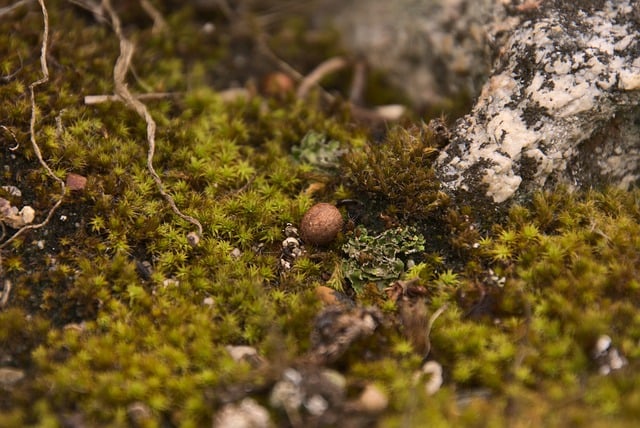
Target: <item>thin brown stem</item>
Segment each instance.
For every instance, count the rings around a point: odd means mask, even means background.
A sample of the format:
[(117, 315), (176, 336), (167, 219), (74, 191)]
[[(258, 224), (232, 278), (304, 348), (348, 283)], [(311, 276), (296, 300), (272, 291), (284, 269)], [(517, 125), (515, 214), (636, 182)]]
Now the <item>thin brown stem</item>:
[(162, 15), (149, 0), (140, 0), (141, 6), (146, 13), (150, 16), (153, 21), (153, 25), (152, 32), (156, 33), (161, 33), (166, 29), (167, 25)]
[(426, 349), (424, 357), (425, 359), (429, 355), (431, 348), (430, 336), (432, 328), (437, 318), (441, 316), (444, 311), (448, 308), (448, 304), (445, 304), (433, 313), (431, 317), (429, 318), (426, 330)]
[(0, 245), (1, 250), (14, 240), (28, 230), (37, 229), (47, 225), (55, 212), (62, 203), (65, 193), (66, 188), (65, 183), (61, 178), (57, 177), (43, 158), (39, 145), (37, 145), (35, 128), (37, 116), (37, 111), (35, 99), (35, 88), (49, 82), (49, 72), (47, 62), (47, 52), (49, 33), (49, 22), (47, 9), (44, 0), (38, 0), (42, 11), (43, 19), (43, 33), (41, 47), (40, 63), (41, 67), (42, 77), (29, 85), (30, 98), (31, 104), (31, 113), (29, 129), (32, 146), (38, 160), (49, 176), (60, 185), (60, 195), (57, 201), (50, 209), (45, 220), (40, 223), (25, 225), (18, 230), (8, 239)]
[(145, 105), (131, 93), (125, 81), (126, 76), (129, 70), (134, 51), (134, 44), (125, 37), (119, 17), (116, 13), (111, 4), (110, 0), (103, 0), (102, 5), (110, 17), (112, 25), (120, 43), (120, 54), (116, 61), (114, 68), (114, 76), (115, 94), (120, 97), (127, 106), (133, 110), (144, 119), (147, 125), (146, 132), (148, 146), (147, 157), (147, 168), (155, 183), (159, 192), (170, 206), (174, 213), (184, 220), (196, 226), (199, 236), (204, 232), (201, 223), (193, 217), (181, 212), (177, 206), (173, 198), (164, 188), (163, 182), (155, 170), (153, 164), (153, 160), (155, 149), (156, 123)]
[(328, 75), (344, 68), (348, 65), (348, 61), (341, 57), (335, 57), (327, 60), (318, 65), (313, 71), (303, 78), (298, 88), (297, 93), (297, 98), (305, 98), (310, 90), (315, 86), (318, 85), (321, 80)]

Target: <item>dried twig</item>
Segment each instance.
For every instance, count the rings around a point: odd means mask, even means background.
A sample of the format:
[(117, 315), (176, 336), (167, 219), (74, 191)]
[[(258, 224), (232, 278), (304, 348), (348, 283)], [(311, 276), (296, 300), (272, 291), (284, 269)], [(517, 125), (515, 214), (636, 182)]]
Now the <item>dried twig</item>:
[(3, 15), (11, 13), (11, 12), (20, 7), (31, 2), (33, 0), (20, 0), (15, 3), (9, 6), (4, 7), (0, 9), (0, 17), (4, 16)]
[(245, 100), (251, 98), (253, 94), (252, 91), (245, 88), (229, 88), (227, 89), (218, 91), (217, 94), (221, 99), (222, 101), (227, 102), (234, 102), (238, 100)]
[(439, 316), (448, 308), (448, 304), (445, 304), (437, 310), (432, 315), (429, 319), (426, 329), (426, 348), (424, 356), (424, 360), (428, 357), (431, 348), (430, 335), (433, 325)]
[(7, 75), (0, 76), (0, 81), (4, 82), (8, 82), (12, 80), (21, 71), (23, 67), (23, 60), (21, 55), (20, 52), (17, 52), (20, 63), (20, 65), (18, 69), (12, 73)]
[(49, 32), (48, 15), (44, 0), (38, 0), (42, 10), (44, 25), (40, 61), (42, 74), (42, 78), (29, 84), (31, 105), (30, 130), (30, 139), (38, 159), (43, 167), (52, 178), (60, 183), (63, 188), (64, 186), (64, 181), (56, 176), (48, 165), (43, 159), (38, 145), (35, 139), (36, 108), (35, 99), (35, 88), (49, 81), (49, 72), (47, 62), (47, 48)]
[(48, 82), (49, 80), (49, 72), (47, 62), (47, 49), (49, 33), (49, 25), (48, 14), (44, 0), (38, 0), (42, 11), (44, 26), (42, 39), (40, 60), (42, 77), (36, 81), (32, 82), (29, 86), (31, 106), (31, 113), (29, 131), (30, 129), (30, 139), (34, 151), (38, 160), (49, 176), (59, 184), (61, 189), (59, 198), (56, 202), (50, 209), (45, 220), (40, 223), (25, 225), (18, 230), (8, 239), (0, 245), (0, 249), (4, 248), (19, 236), (28, 230), (40, 228), (48, 224), (54, 213), (62, 203), (65, 193), (65, 183), (61, 178), (57, 177), (43, 158), (39, 147), (36, 141), (35, 132), (36, 117), (37, 113), (35, 98), (35, 88)]
[(348, 65), (348, 61), (341, 57), (334, 57), (323, 62), (314, 69), (311, 73), (304, 77), (299, 86), (296, 94), (298, 98), (305, 98), (312, 87), (318, 85), (321, 80), (328, 75), (344, 68)]
[(204, 232), (201, 223), (193, 217), (182, 213), (176, 205), (172, 196), (165, 190), (162, 182), (153, 165), (153, 158), (155, 150), (155, 144), (156, 124), (147, 108), (142, 102), (135, 98), (128, 88), (125, 80), (127, 72), (129, 71), (134, 49), (133, 43), (126, 38), (123, 32), (120, 20), (112, 6), (110, 0), (103, 0), (102, 6), (107, 12), (111, 19), (112, 25), (120, 43), (120, 54), (116, 61), (114, 68), (114, 78), (115, 92), (125, 103), (128, 107), (132, 109), (140, 116), (144, 119), (147, 125), (147, 141), (148, 145), (147, 160), (147, 168), (151, 175), (159, 191), (176, 215), (187, 221), (197, 227), (199, 236)]
[[(323, 100), (332, 103), (336, 100), (336, 97), (317, 84), (322, 78), (331, 73), (346, 67), (348, 64), (347, 60), (339, 57), (333, 58), (326, 61), (321, 64), (306, 77), (274, 52), (269, 45), (267, 35), (263, 30), (265, 23), (258, 23), (258, 33), (255, 39), (257, 48), (259, 52), (273, 62), (280, 70), (294, 81), (299, 84), (297, 94), (298, 98), (305, 98), (312, 86), (318, 86), (318, 90)], [(229, 6), (227, 0), (216, 0), (216, 4), (229, 21), (246, 19), (239, 14), (233, 11)], [(291, 6), (297, 6), (299, 2), (293, 1), (288, 4), (279, 5), (285, 8), (291, 8)], [(278, 13), (277, 8), (272, 11)]]
[[(225, 102), (232, 102), (241, 99), (247, 99), (251, 97), (251, 92), (244, 88), (228, 88), (230, 89), (222, 90), (217, 92), (218, 96)], [(87, 105), (101, 104), (107, 102), (119, 102), (123, 99), (118, 95), (86, 95), (83, 102)], [(159, 92), (157, 93), (152, 93), (132, 94), (137, 100), (151, 100), (180, 97), (185, 94), (178, 92)]]
[(266, 56), (276, 64), (280, 69), (283, 72), (293, 79), (295, 81), (299, 81), (303, 80), (304, 76), (288, 63), (277, 55), (270, 47), (267, 42), (265, 35), (257, 35), (257, 45), (258, 49), (262, 54)]
[(227, 19), (231, 21), (234, 17), (234, 13), (230, 6), (226, 0), (214, 0), (214, 2), (213, 2)]
[(366, 83), (367, 68), (366, 63), (362, 60), (357, 60), (354, 66), (353, 78), (352, 79), (349, 96), (349, 102), (355, 106), (362, 105), (363, 101)]
[(10, 151), (14, 151), (18, 149), (20, 144), (19, 143), (15, 135), (9, 128), (4, 125), (0, 125), (0, 128), (4, 130), (11, 135), (15, 143), (15, 146), (9, 148)]
[[(0, 293), (0, 309), (4, 308), (8, 302), (12, 286), (12, 284), (10, 280), (6, 279), (3, 282), (3, 289)], [(1, 271), (0, 273), (0, 279), (2, 278)], [(0, 258), (0, 262), (1, 264), (1, 260)]]
[(152, 32), (157, 34), (162, 32), (166, 29), (167, 25), (162, 15), (149, 0), (140, 0), (140, 4), (143, 9), (151, 18), (153, 22)]
[[(119, 95), (86, 95), (84, 98), (84, 104), (89, 105), (98, 104), (106, 102), (115, 102), (123, 100)], [(182, 95), (177, 92), (160, 92), (158, 93), (154, 93), (132, 94), (136, 99), (141, 100), (149, 100), (170, 98)]]
[(95, 20), (100, 23), (108, 23), (106, 18), (102, 7), (100, 3), (94, 0), (68, 0), (69, 2), (78, 6), (90, 12), (94, 15)]

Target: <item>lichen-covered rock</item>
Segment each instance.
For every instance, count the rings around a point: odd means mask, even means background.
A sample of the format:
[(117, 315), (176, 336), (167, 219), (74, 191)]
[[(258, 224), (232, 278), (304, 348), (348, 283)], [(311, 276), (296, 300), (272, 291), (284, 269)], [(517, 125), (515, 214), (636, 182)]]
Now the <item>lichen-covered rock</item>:
[(626, 188), (640, 177), (640, 37), (640, 3), (636, 0), (428, 0), (337, 2), (330, 0), (317, 0), (324, 9), (328, 9), (348, 48), (364, 56), (373, 67), (388, 72), (391, 81), (403, 87), (416, 104), (433, 104), (458, 92), (478, 96), (471, 112), (457, 122), (453, 130), (453, 138), (438, 160), (438, 176), (452, 193), (481, 196), (497, 204), (516, 196), (561, 181), (577, 188), (603, 183), (617, 183)]
[(640, 31), (640, 6), (639, 2), (602, 0), (585, 2), (557, 1), (539, 2), (535, 11), (522, 16), (508, 29), (509, 35), (498, 48), (494, 69), (484, 86), (472, 112), (457, 122), (454, 132), (455, 138), (439, 158), (441, 177), (449, 189), (467, 191), (476, 194), (480, 191), (496, 203), (506, 201), (519, 191), (523, 192), (556, 182), (585, 187), (605, 181), (627, 186), (636, 181), (640, 173), (640, 45), (637, 35)]

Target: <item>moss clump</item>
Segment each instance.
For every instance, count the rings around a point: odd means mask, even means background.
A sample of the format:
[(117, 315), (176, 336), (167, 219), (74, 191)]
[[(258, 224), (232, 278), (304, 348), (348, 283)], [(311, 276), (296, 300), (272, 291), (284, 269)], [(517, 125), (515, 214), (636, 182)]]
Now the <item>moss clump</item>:
[[(624, 356), (637, 355), (638, 332), (634, 316), (627, 318), (634, 305), (638, 284), (638, 215), (637, 194), (608, 189), (602, 193), (592, 192), (580, 198), (561, 189), (551, 193), (536, 195), (531, 206), (513, 206), (507, 223), (495, 226), (488, 237), (480, 241), (479, 258), (491, 270), (489, 276), (464, 277), (456, 293), (460, 310), (447, 310), (439, 321), (441, 327), (432, 332), (434, 358), (443, 361), (455, 383), (491, 388), (508, 394), (519, 412), (525, 412), (532, 399), (539, 409), (547, 408), (553, 400), (586, 404), (596, 395), (602, 398), (606, 392), (597, 392), (605, 381), (598, 373), (593, 351), (599, 336), (613, 334), (619, 350)], [(632, 402), (616, 394), (607, 398), (616, 402), (617, 414), (631, 411)], [(590, 409), (591, 418), (605, 417), (609, 412), (606, 400)], [(532, 408), (531, 413), (544, 424), (548, 423), (546, 410), (537, 415)], [(572, 421), (575, 416), (573, 411), (553, 423)], [(613, 373), (612, 382), (626, 375)], [(595, 383), (584, 384), (584, 378), (592, 379)]]
[(381, 211), (385, 211), (387, 215), (398, 219), (403, 223), (409, 220), (422, 219), (448, 203), (448, 198), (440, 189), (440, 182), (436, 179), (432, 164), (438, 152), (433, 134), (426, 126), (412, 126), (407, 129), (393, 128), (382, 143), (369, 143), (352, 151), (346, 156), (344, 175), (354, 192), (365, 197)]

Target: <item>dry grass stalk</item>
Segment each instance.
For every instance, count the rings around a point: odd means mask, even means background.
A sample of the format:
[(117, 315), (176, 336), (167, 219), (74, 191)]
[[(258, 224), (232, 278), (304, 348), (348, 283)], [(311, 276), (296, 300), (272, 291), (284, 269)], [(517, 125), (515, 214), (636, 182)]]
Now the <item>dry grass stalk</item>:
[(114, 76), (115, 94), (120, 97), (125, 104), (145, 120), (147, 126), (146, 130), (148, 147), (147, 158), (147, 168), (151, 175), (159, 191), (176, 215), (194, 225), (198, 229), (198, 233), (201, 237), (203, 231), (201, 223), (193, 217), (181, 212), (177, 206), (172, 196), (165, 190), (161, 179), (155, 170), (153, 162), (155, 147), (156, 123), (145, 105), (131, 93), (125, 81), (127, 73), (130, 69), (134, 48), (133, 43), (126, 38), (123, 32), (121, 23), (119, 18), (112, 6), (110, 0), (103, 0), (102, 5), (104, 9), (109, 15), (114, 31), (120, 42), (120, 54), (116, 61), (114, 68)]
[(0, 250), (4, 248), (10, 243), (26, 231), (43, 227), (48, 224), (53, 215), (62, 203), (65, 193), (66, 188), (63, 180), (56, 176), (43, 157), (35, 136), (35, 130), (37, 111), (35, 99), (35, 91), (36, 87), (45, 84), (49, 81), (49, 72), (47, 62), (47, 49), (49, 34), (49, 22), (47, 9), (44, 0), (38, 0), (43, 16), (43, 34), (41, 46), (40, 65), (41, 65), (42, 77), (29, 85), (30, 98), (31, 104), (31, 113), (29, 129), (32, 146), (38, 160), (49, 176), (60, 185), (60, 195), (57, 201), (50, 209), (45, 219), (41, 223), (25, 225), (19, 229), (8, 239), (0, 245)]

